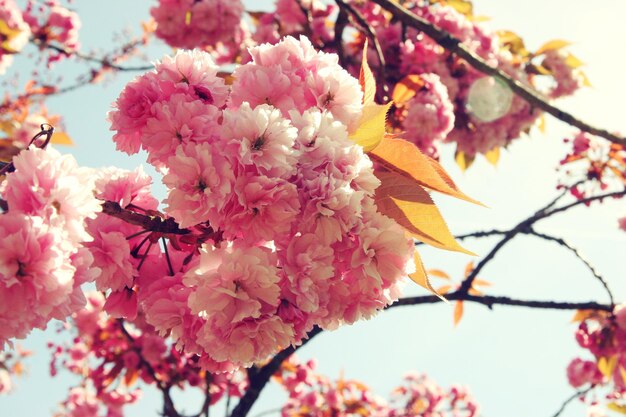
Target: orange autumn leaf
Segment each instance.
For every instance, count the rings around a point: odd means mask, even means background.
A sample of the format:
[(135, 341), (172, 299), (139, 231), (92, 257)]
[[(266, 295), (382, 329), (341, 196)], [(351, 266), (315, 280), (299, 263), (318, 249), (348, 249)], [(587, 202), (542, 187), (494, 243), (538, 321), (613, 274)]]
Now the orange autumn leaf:
[(454, 197), (477, 204), (482, 204), (477, 201), (469, 197), (459, 190), (452, 180), (438, 163), (432, 159), (426, 156), (413, 144), (405, 140), (385, 137), (380, 142), (369, 154), (370, 158), (376, 162), (382, 165), (388, 170), (403, 176), (412, 182), (415, 182), (421, 186)]
[(397, 105), (401, 105), (405, 103), (415, 96), (416, 94), (425, 84), (423, 80), (420, 76), (416, 74), (412, 74), (405, 77), (399, 82), (395, 86), (392, 94), (392, 98), (393, 102)]
[(464, 311), (463, 301), (457, 301), (455, 305), (453, 318), (455, 327), (461, 321)]
[(445, 294), (449, 292), (452, 288), (452, 286), (450, 285), (444, 285), (436, 289), (438, 293), (443, 294)]
[(361, 86), (363, 93), (363, 105), (373, 104), (376, 93), (376, 83), (372, 72), (367, 61), (368, 41), (366, 38), (363, 48), (362, 62), (359, 77), (359, 82)]
[(420, 257), (416, 250), (414, 253), (414, 261), (416, 269), (415, 273), (409, 274), (409, 278), (416, 283), (429, 291), (443, 301), (448, 302), (432, 285), (430, 281), (427, 273), (424, 267)]
[(394, 172), (380, 172), (376, 174), (382, 184), (376, 189), (375, 200), (380, 212), (393, 219), (413, 237), (429, 245), (443, 249), (462, 252), (467, 254), (474, 255), (473, 253), (465, 249), (458, 243), (450, 232), (445, 222), (430, 196), (422, 187), (413, 180)]
[(55, 131), (52, 136), (50, 142), (54, 144), (69, 146), (73, 146), (74, 144), (73, 140), (70, 137), (67, 133), (59, 131)]
[(430, 269), (427, 271), (428, 275), (444, 279), (449, 280), (451, 279), (449, 275), (445, 272), (441, 270), (435, 269)]

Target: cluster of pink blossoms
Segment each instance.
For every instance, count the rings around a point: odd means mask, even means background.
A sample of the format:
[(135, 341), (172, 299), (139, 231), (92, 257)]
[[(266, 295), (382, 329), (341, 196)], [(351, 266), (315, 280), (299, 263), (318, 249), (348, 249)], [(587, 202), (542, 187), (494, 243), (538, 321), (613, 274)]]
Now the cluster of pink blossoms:
[[(405, 76), (419, 75), (427, 80), (412, 100), (397, 107), (389, 119), (397, 132), (402, 132), (404, 138), (415, 143), (427, 154), (437, 157), (439, 145), (445, 142), (456, 143), (458, 150), (471, 158), (478, 153), (484, 154), (496, 148), (505, 146), (529, 130), (542, 113), (514, 94), (505, 86), (487, 77), (422, 33), (391, 19), (380, 6), (373, 3), (351, 0), (350, 6), (359, 12), (374, 31), (386, 61), (385, 70), (381, 71), (374, 45), (370, 43), (368, 60), (379, 77), (378, 99), (383, 100)], [(236, 1), (231, 13), (222, 17), (221, 1), (160, 0), (160, 5), (151, 11), (159, 24), (157, 34), (172, 46), (208, 48), (216, 60), (239, 58), (245, 63), (249, 58), (244, 49), (221, 45), (228, 42), (203, 33), (199, 28), (204, 25), (212, 28), (223, 19), (224, 34), (242, 44), (277, 43), (285, 36), (308, 35), (317, 49), (340, 53), (342, 62), (353, 75), (359, 74), (358, 62), (365, 38), (359, 34), (355, 40), (343, 41), (340, 48), (335, 39), (335, 21), (338, 6), (315, 0), (275, 0), (275, 11), (254, 15), (251, 21), (255, 27), (249, 30), (243, 27), (248, 23), (240, 18), (244, 8)], [(497, 35), (448, 5), (427, 1), (417, 1), (404, 4), (412, 12), (457, 38), (489, 64), (500, 68), (521, 82), (530, 84), (534, 72), (526, 68), (541, 66), (554, 83), (544, 91), (549, 98), (557, 98), (574, 93), (583, 82), (567, 59), (568, 55), (561, 50), (548, 50), (534, 58), (536, 62), (513, 55), (501, 45)], [(216, 9), (212, 16), (194, 24), (194, 8), (201, 10)]]
[(479, 414), (479, 408), (477, 403), (464, 387), (454, 386), (447, 390), (441, 387), (425, 375), (409, 374), (404, 379), (404, 384), (394, 389), (389, 402), (375, 395), (363, 384), (357, 381), (341, 379), (335, 382), (315, 372), (316, 364), (313, 360), (301, 364), (292, 356), (288, 361), (283, 363), (281, 370), (276, 376), (280, 384), (287, 390), (289, 397), (281, 411), (282, 417), (340, 417), (358, 415), (377, 417), (473, 417)]
[(226, 395), (239, 398), (246, 387), (247, 381), (243, 372), (229, 374), (211, 375), (209, 388), (206, 384), (205, 372), (200, 368), (194, 356), (179, 352), (156, 334), (155, 330), (139, 316), (130, 325), (107, 316), (103, 309), (105, 301), (101, 293), (94, 292), (87, 295), (87, 307), (75, 313), (72, 318), (77, 333), (72, 344), (66, 346), (49, 344), (52, 351), (51, 374), (55, 377), (59, 366), (80, 377), (80, 383), (71, 389), (67, 399), (61, 405), (61, 411), (54, 417), (93, 417), (103, 415), (110, 417), (121, 417), (124, 405), (135, 403), (142, 395), (136, 383), (140, 380), (147, 384), (156, 384), (155, 377), (162, 384), (179, 388), (196, 387), (203, 392), (210, 392), (212, 405)]
[(0, 44), (0, 75), (4, 73), (11, 64), (13, 60), (13, 55), (21, 50), (28, 41), (31, 34), (28, 24), (25, 22), (21, 12), (13, 0), (0, 0), (0, 40), (2, 41)]
[(59, 0), (46, 0), (43, 4), (32, 0), (28, 0), (26, 8), (24, 12), (24, 19), (28, 24), (32, 33), (33, 39), (42, 45), (51, 44), (64, 49), (65, 53), (51, 51), (48, 57), (48, 64), (52, 63), (61, 59), (68, 54), (77, 51), (79, 47), (79, 31), (81, 24), (78, 14), (62, 6)]
[(586, 315), (580, 324), (576, 333), (576, 339), (579, 345), (593, 355), (593, 360), (586, 360), (579, 358), (572, 360), (567, 369), (567, 376), (571, 385), (576, 388), (582, 388), (586, 386), (597, 387), (605, 386), (610, 388), (606, 398), (623, 406), (623, 399), (626, 394), (626, 306), (623, 304), (616, 307), (613, 314), (602, 312), (594, 312)]
[[(571, 150), (560, 162), (563, 172), (566, 176), (568, 182), (577, 181), (580, 183), (571, 189), (571, 194), (579, 200), (590, 197), (600, 192), (605, 192), (622, 189), (626, 181), (626, 149), (621, 145), (607, 142), (584, 132), (579, 132), (571, 138), (565, 138), (564, 142), (571, 144)], [(626, 231), (626, 217), (618, 219), (617, 224), (620, 229)]]
[(4, 213), (0, 215), (0, 234), (3, 238), (0, 243), (0, 348), (11, 338), (24, 338), (32, 328), (44, 328), (52, 318), (63, 319), (83, 305), (85, 301), (80, 285), (93, 279), (98, 270), (90, 267), (92, 258), (81, 243), (89, 238), (84, 227), (85, 219), (94, 217), (101, 207), (93, 195), (92, 170), (78, 167), (73, 156), (62, 156), (53, 149), (44, 150), (32, 147), (13, 158), (14, 171), (7, 174), (0, 186), (0, 196), (4, 202)]
[[(186, 236), (170, 237), (167, 254), (146, 253), (135, 268), (138, 277), (113, 273), (96, 284), (118, 291), (131, 290), (136, 284), (139, 307), (145, 312), (146, 321), (164, 334), (170, 334), (188, 352), (201, 354), (208, 368), (224, 370), (258, 361), (289, 345), (296, 344), (316, 325), (329, 328), (367, 318), (399, 297), (399, 281), (413, 270), (413, 243), (398, 225), (377, 211), (373, 196), (378, 183), (368, 156), (347, 137), (358, 125), (362, 110), (362, 93), (358, 82), (337, 64), (337, 56), (316, 51), (306, 38), (287, 38), (276, 45), (261, 45), (250, 50), (252, 61), (235, 69), (232, 87), (225, 85), (209, 55), (199, 51), (181, 52), (156, 64), (156, 69), (135, 79), (121, 93), (110, 116), (118, 148), (130, 153), (146, 149), (149, 162), (166, 175), (162, 179), (168, 190), (165, 212), (181, 226), (204, 236), (204, 246)], [(117, 249), (116, 266), (125, 264), (130, 256)], [(93, 246), (102, 245), (95, 230)], [(118, 238), (132, 236), (132, 230), (125, 230)]]
[(245, 40), (249, 36), (242, 21), (244, 10), (243, 3), (239, 0), (159, 0), (158, 5), (152, 8), (150, 12), (157, 24), (156, 36), (164, 40), (168, 45), (179, 48), (208, 48), (216, 52), (216, 56), (222, 56), (226, 60), (234, 54), (225, 54), (223, 50), (232, 50), (235, 54), (240, 51)]

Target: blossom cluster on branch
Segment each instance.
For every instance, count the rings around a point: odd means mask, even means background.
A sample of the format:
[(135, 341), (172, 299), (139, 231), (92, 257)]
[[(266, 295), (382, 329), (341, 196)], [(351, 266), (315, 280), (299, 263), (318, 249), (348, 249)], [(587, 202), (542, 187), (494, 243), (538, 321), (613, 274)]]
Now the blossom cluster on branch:
[[(135, 79), (122, 92), (110, 117), (118, 148), (132, 154), (142, 148), (148, 152), (148, 161), (163, 173), (167, 192), (165, 213), (175, 219), (181, 227), (202, 227), (213, 231), (200, 249), (179, 239), (169, 239), (170, 278), (154, 279), (154, 275), (133, 281), (131, 270), (124, 274), (113, 272), (98, 279), (99, 288), (125, 292), (138, 284), (139, 301), (148, 322), (164, 334), (172, 334), (179, 345), (206, 358), (210, 369), (229, 369), (233, 366), (249, 365), (275, 352), (276, 348), (298, 343), (315, 324), (329, 329), (370, 316), (399, 297), (398, 282), (413, 270), (413, 245), (398, 225), (378, 212), (373, 197), (379, 183), (370, 160), (348, 137), (357, 127), (362, 111), (362, 95), (359, 83), (338, 65), (336, 56), (316, 51), (307, 39), (286, 38), (275, 46), (265, 45), (250, 49), (252, 61), (236, 69), (230, 89), (217, 74), (217, 67), (206, 52), (181, 52), (156, 64), (155, 70)], [(151, 263), (163, 264), (165, 253), (141, 258), (142, 268), (149, 269)], [(114, 242), (101, 253), (133, 253)], [(126, 229), (118, 234), (121, 241), (134, 232)], [(144, 211), (156, 208), (135, 202)], [(95, 232), (95, 245), (101, 244)]]

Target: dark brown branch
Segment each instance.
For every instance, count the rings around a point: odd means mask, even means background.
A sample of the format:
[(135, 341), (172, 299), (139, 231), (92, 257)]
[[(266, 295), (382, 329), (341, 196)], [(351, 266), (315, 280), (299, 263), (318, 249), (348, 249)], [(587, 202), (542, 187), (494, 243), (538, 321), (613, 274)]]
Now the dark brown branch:
[(498, 79), (506, 84), (513, 92), (533, 106), (537, 107), (566, 123), (581, 130), (606, 139), (614, 143), (626, 146), (626, 138), (618, 136), (604, 129), (595, 127), (581, 120), (549, 103), (540, 93), (516, 80), (496, 67), (490, 65), (472, 51), (458, 39), (455, 38), (445, 31), (438, 28), (422, 18), (414, 14), (393, 0), (372, 0), (389, 12), (404, 25), (420, 30), (444, 48), (464, 59), (473, 67), (479, 71)]
[(339, 60), (339, 64), (344, 68), (348, 66), (348, 62), (346, 62), (346, 58), (344, 50), (343, 41), (343, 34), (348, 22), (348, 17), (347, 13), (344, 9), (340, 8), (335, 23), (335, 31), (332, 46), (336, 52), (338, 56)]
[(485, 257), (479, 262), (462, 283), (459, 290), (463, 293), (468, 293), (474, 280), (485, 266), (486, 266), (507, 243), (520, 233), (526, 233), (531, 231), (534, 224), (557, 213), (563, 212), (580, 205), (588, 204), (594, 201), (601, 201), (607, 198), (620, 197), (626, 195), (626, 189), (620, 191), (607, 193), (594, 196), (579, 200), (569, 204), (556, 208), (552, 208), (564, 194), (562, 194), (539, 210), (532, 216), (524, 220), (504, 234), (503, 238), (499, 241)]
[(313, 19), (310, 8), (308, 8), (303, 5), (301, 0), (296, 0), (296, 2), (299, 8), (305, 17), (306, 23), (303, 28), (305, 36), (307, 36), (310, 40), (312, 37), (312, 27)]
[[(336, 0), (337, 5), (342, 9), (344, 9), (355, 19), (358, 24), (364, 31), (373, 44), (376, 52), (379, 63), (379, 80), (386, 80), (385, 72), (386, 64), (381, 45), (375, 32), (365, 17), (355, 8), (350, 4), (342, 0)], [(386, 83), (383, 82), (383, 88), (387, 87)]]
[[(469, 301), (484, 305), (491, 309), (496, 305), (516, 306), (540, 309), (565, 310), (591, 310), (612, 311), (612, 306), (591, 301), (587, 302), (544, 301), (540, 300), (524, 300), (516, 299), (504, 296), (477, 296), (469, 294), (465, 294), (460, 291), (458, 291), (444, 295), (448, 301)], [(432, 304), (442, 302), (442, 300), (432, 294), (427, 296), (405, 297), (386, 308), (388, 309), (397, 307), (426, 304)]]
[(567, 243), (564, 239), (541, 233), (531, 229), (523, 233), (525, 233), (545, 240), (554, 242), (567, 249), (574, 254), (574, 256), (580, 260), (587, 268), (598, 281), (602, 284), (608, 295), (611, 305), (615, 305), (614, 297), (610, 289), (606, 280), (600, 275), (592, 264), (581, 254), (579, 250)]
[(308, 333), (307, 337), (300, 346), (296, 347), (291, 346), (281, 351), (272, 358), (268, 363), (261, 367), (253, 367), (248, 369), (249, 386), (245, 393), (231, 413), (230, 417), (245, 417), (259, 396), (262, 390), (269, 381), (272, 375), (276, 373), (280, 367), (283, 361), (293, 354), (296, 350), (300, 348), (310, 341), (313, 337), (322, 332), (322, 329), (315, 327), (312, 331)]
[(106, 214), (120, 219), (130, 224), (140, 226), (146, 230), (159, 233), (167, 234), (182, 235), (189, 234), (190, 230), (180, 228), (173, 218), (164, 219), (157, 216), (150, 216), (138, 213), (122, 208), (118, 203), (110, 201), (105, 201), (102, 205), (102, 211)]
[(194, 417), (209, 417), (210, 406), (212, 398), (210, 390), (210, 385), (212, 381), (212, 375), (210, 372), (206, 372), (205, 375), (206, 392), (204, 393), (205, 397), (202, 407), (199, 413)]

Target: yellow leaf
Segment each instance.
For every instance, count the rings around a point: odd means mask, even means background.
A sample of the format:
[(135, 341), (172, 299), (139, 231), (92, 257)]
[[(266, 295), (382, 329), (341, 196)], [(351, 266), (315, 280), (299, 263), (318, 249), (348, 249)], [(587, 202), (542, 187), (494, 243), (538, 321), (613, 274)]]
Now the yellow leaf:
[(472, 164), (474, 160), (475, 156), (469, 156), (462, 151), (457, 150), (455, 153), (455, 161), (462, 171), (466, 171)]
[(409, 274), (410, 279), (424, 288), (428, 290), (444, 302), (449, 302), (443, 296), (434, 289), (430, 281), (422, 262), (420, 256), (416, 250), (414, 253), (414, 261), (416, 269), (416, 272)]
[(51, 143), (61, 145), (69, 146), (73, 146), (75, 144), (74, 143), (67, 133), (59, 131), (55, 131), (52, 136), (51, 141)]
[(386, 115), (393, 102), (390, 102), (384, 105), (380, 105), (373, 103), (364, 107), (359, 126), (355, 132), (350, 135), (350, 137), (354, 142), (363, 147), (364, 152), (368, 152), (376, 148), (383, 138), (386, 131)]
[(485, 158), (493, 165), (497, 165), (497, 163), (500, 157), (500, 149), (499, 147), (495, 147), (489, 151), (485, 154)]
[(491, 17), (482, 15), (477, 15), (479, 16), (469, 16), (468, 19), (469, 20), (473, 22), (482, 23), (486, 22), (491, 21)]
[(443, 249), (461, 252), (472, 255), (474, 254), (460, 246), (451, 233), (437, 208), (427, 192), (416, 182), (394, 172), (378, 172), (377, 176), (381, 181), (381, 185), (376, 189), (375, 201), (380, 212), (393, 219), (415, 238), (429, 245)]
[(224, 83), (227, 85), (232, 85), (235, 79), (235, 78), (232, 74), (232, 72), (222, 71), (221, 71), (216, 74), (216, 75), (224, 80)]
[(466, 266), (464, 272), (464, 277), (467, 278), (473, 270), (474, 268), (474, 264), (473, 262), (469, 262)]
[(509, 50), (512, 54), (517, 55), (522, 57), (526, 57), (531, 54), (525, 47), (524, 41), (520, 36), (515, 33), (511, 31), (498, 31), (497, 34), (501, 43), (505, 49)]
[(431, 269), (427, 271), (428, 275), (444, 279), (449, 280), (450, 278), (450, 276), (446, 273), (443, 271), (436, 269)]
[(425, 85), (423, 80), (420, 76), (416, 74), (412, 74), (405, 77), (395, 85), (392, 95), (393, 102), (397, 105), (401, 105), (405, 103), (415, 96), (417, 91)]
[(583, 86), (588, 87), (592, 87), (592, 84), (591, 84), (589, 79), (585, 73), (581, 71), (579, 72), (581, 79), (582, 77), (582, 82)]
[(464, 309), (462, 301), (457, 301), (455, 305), (454, 314), (453, 318), (455, 327), (461, 321), (463, 314)]
[(557, 39), (558, 40), (552, 40), (547, 42), (540, 47), (535, 53), (535, 55), (539, 55), (544, 54), (544, 53), (549, 51), (558, 50), (568, 46), (571, 45), (571, 42)]
[(192, 15), (191, 11), (187, 11), (185, 15), (185, 25), (188, 26), (191, 24)]
[(572, 54), (568, 54), (566, 58), (565, 63), (566, 65), (573, 69), (578, 68), (584, 65), (582, 61)]
[(474, 288), (470, 288), (468, 291), (468, 294), (475, 296), (483, 296), (484, 294), (480, 291)]
[(465, 0), (446, 0), (446, 3), (460, 13), (467, 16), (472, 15), (473, 11), (473, 6), (471, 1)]
[(621, 405), (615, 402), (612, 402), (607, 404), (607, 408), (611, 410), (622, 414), (626, 414), (626, 405)]
[(617, 364), (617, 356), (613, 356), (609, 358), (601, 357), (598, 361), (597, 366), (599, 371), (607, 378), (611, 378)]
[(19, 52), (10, 46), (13, 39), (22, 33), (22, 30), (16, 29), (11, 29), (5, 21), (0, 19), (0, 39), (4, 39), (0, 45), (0, 47), (5, 53), (9, 53), (11, 54)]
[(383, 166), (388, 170), (401, 175), (412, 181), (417, 183), (423, 187), (454, 197), (477, 204), (481, 203), (469, 197), (460, 191), (456, 185), (442, 167), (437, 162), (421, 153), (421, 151), (413, 144), (404, 140), (385, 137), (376, 148), (369, 153), (370, 158)]
[(538, 128), (541, 133), (545, 133), (546, 131), (546, 118), (544, 113), (542, 113), (539, 119)]
[(437, 287), (437, 292), (441, 294), (445, 294), (451, 290), (449, 289), (453, 288), (449, 285), (445, 285), (438, 288)]
[(593, 310), (577, 310), (574, 316), (571, 321), (574, 322), (581, 322), (586, 320), (594, 316), (595, 316), (596, 312)]
[(366, 38), (363, 48), (362, 62), (359, 77), (359, 82), (361, 86), (363, 93), (363, 104), (366, 106), (374, 103), (374, 99), (376, 94), (376, 83), (370, 67), (369, 66), (367, 61), (368, 41)]

